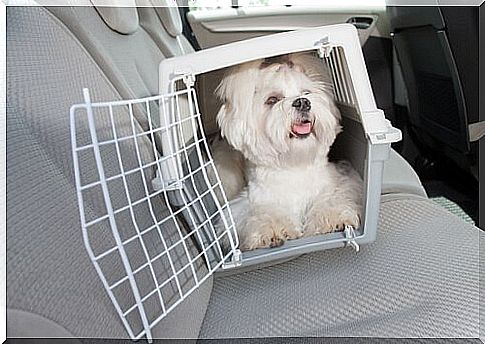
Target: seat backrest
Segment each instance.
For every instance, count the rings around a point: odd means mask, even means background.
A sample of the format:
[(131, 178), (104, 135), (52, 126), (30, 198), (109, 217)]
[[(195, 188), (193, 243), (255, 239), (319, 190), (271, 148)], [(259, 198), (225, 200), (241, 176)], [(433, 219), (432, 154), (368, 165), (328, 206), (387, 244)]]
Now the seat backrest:
[(165, 56), (170, 57), (193, 52), (194, 49), (182, 32), (183, 31), (182, 22), (180, 16), (179, 9), (174, 6), (174, 2), (169, 0), (137, 0), (137, 5), (142, 6), (138, 8), (140, 24), (150, 35), (154, 41), (159, 47)]
[[(401, 65), (409, 99), (409, 116), (411, 125), (416, 129), (423, 140), (429, 137), (426, 143), (436, 150), (446, 152), (450, 149), (462, 154), (468, 153), (470, 149), (468, 127), (473, 111), (467, 104), (463, 85), (467, 75), (457, 68), (456, 56), (470, 53), (467, 49), (455, 49), (450, 40), (449, 24), (444, 20), (441, 9), (437, 7), (389, 7), (388, 12), (390, 17), (391, 27), (394, 34), (394, 43), (399, 61)], [(472, 50), (473, 36), (468, 40), (464, 40), (461, 47), (469, 46)], [(478, 25), (476, 25), (474, 35), (478, 33)]]
[[(72, 104), (82, 103), (82, 88), (88, 87), (94, 100), (113, 100), (146, 96), (158, 93), (158, 64), (165, 56), (161, 49), (139, 23), (138, 11), (134, 9), (113, 9), (86, 7), (45, 8), (41, 7), (8, 7), (7, 12), (7, 158), (9, 162), (7, 169), (7, 215), (8, 231), (7, 279), (9, 284), (7, 307), (33, 319), (37, 317), (48, 319), (75, 336), (126, 338), (127, 334), (88, 257), (83, 242), (75, 187), (70, 137), (69, 109)], [(188, 298), (171, 314), (152, 329), (154, 338), (197, 338), (211, 291), (211, 278)], [(104, 212), (103, 199), (98, 194), (84, 195), (86, 211), (95, 218)], [(45, 321), (37, 328), (19, 329), (23, 324), (16, 315), (16, 323), (8, 323), (9, 337), (18, 334), (38, 336), (40, 327), (50, 322)], [(147, 119), (140, 115), (134, 125), (122, 116), (116, 118), (116, 126), (129, 131), (147, 126)], [(141, 156), (149, 162), (158, 153), (147, 138), (143, 137), (138, 142)], [(92, 238), (92, 245), (103, 245), (112, 241), (109, 226), (100, 223), (98, 235)], [(91, 156), (81, 157), (88, 178), (96, 168)], [(118, 161), (107, 158), (105, 168), (107, 174), (119, 170)], [(85, 120), (80, 119), (78, 136), (82, 139), (89, 137)], [(144, 195), (143, 183), (133, 183), (133, 195)], [(122, 189), (114, 188), (112, 199), (123, 199)], [(119, 260), (111, 263), (114, 274), (123, 269)], [(120, 299), (129, 301), (130, 291), (120, 291)], [(133, 151), (133, 144), (125, 149)], [(149, 179), (154, 172), (147, 171)], [(165, 30), (160, 21), (157, 26)]]
[[(159, 88), (158, 66), (162, 59), (182, 54), (181, 45), (185, 52), (193, 51), (185, 38), (176, 33), (175, 25), (164, 24), (172, 30), (168, 31), (161, 21), (162, 17), (170, 23), (177, 21), (172, 18), (179, 14), (168, 7), (156, 8), (152, 7), (126, 7), (114, 8), (106, 7), (75, 6), (71, 7), (47, 7), (70, 30), (86, 49), (116, 88), (125, 100), (149, 96), (158, 94)], [(146, 114), (135, 109), (135, 115), (142, 128), (147, 130), (149, 126)], [(187, 140), (190, 140), (190, 123), (186, 123), (184, 132)], [(155, 125), (159, 124), (158, 117), (154, 116)], [(187, 107), (186, 101), (181, 103), (181, 107)], [(152, 3), (145, 3), (140, 0), (142, 5), (149, 5)], [(125, 24), (128, 20), (132, 24)], [(136, 1), (131, 0), (134, 6)]]
[[(138, 12), (136, 8), (125, 7), (115, 8), (84, 6), (75, 6), (71, 7), (46, 7), (50, 12), (66, 26), (79, 41), (119, 92), (124, 99), (131, 99), (158, 94), (158, 65), (162, 59), (166, 58), (161, 50), (146, 31), (140, 26)], [(137, 115), (137, 119), (143, 127), (148, 128), (147, 119)], [(159, 29), (163, 30), (163, 26), (159, 25)], [(129, 20), (132, 24), (126, 24)]]

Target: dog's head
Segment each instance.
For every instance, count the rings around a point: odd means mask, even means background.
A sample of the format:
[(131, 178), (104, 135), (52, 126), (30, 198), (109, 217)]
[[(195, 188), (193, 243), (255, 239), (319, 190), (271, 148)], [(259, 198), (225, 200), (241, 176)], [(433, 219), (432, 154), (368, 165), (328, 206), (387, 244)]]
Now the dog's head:
[(223, 104), (217, 116), (222, 135), (252, 163), (267, 165), (279, 165), (292, 164), (326, 156), (340, 129), (340, 114), (333, 101), (330, 78), (322, 61), (312, 54), (288, 54), (282, 57), (249, 62), (232, 68), (223, 79), (216, 92)]

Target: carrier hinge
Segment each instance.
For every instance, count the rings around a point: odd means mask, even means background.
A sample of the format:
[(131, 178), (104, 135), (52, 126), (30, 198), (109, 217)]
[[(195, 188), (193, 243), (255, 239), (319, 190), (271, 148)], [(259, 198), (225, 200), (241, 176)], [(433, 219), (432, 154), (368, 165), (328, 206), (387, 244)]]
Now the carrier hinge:
[(318, 48), (318, 53), (320, 58), (327, 58), (329, 57), (333, 47), (329, 42), (328, 39), (328, 37), (325, 37), (323, 38), (315, 44)]
[[(184, 186), (182, 181), (176, 179), (170, 180), (166, 180), (161, 176), (165, 174), (164, 173), (163, 171), (161, 174), (160, 169), (156, 169), (156, 177), (150, 182), (152, 182), (152, 186), (155, 191), (163, 190), (170, 191), (182, 190)], [(168, 171), (168, 161), (164, 161), (160, 163), (161, 168), (165, 170), (166, 171)], [(166, 175), (168, 175), (168, 172), (165, 172)]]
[(195, 82), (196, 79), (194, 74), (190, 73), (186, 73), (182, 75), (182, 80), (188, 89), (194, 86)]
[(196, 78), (195, 75), (187, 70), (178, 70), (173, 72), (170, 77), (171, 81), (170, 89), (171, 89), (173, 93), (177, 89), (176, 84), (176, 82), (181, 80), (184, 84), (185, 84), (186, 88), (190, 88), (194, 86)]
[(346, 243), (347, 247), (349, 245), (357, 252), (359, 252), (360, 248), (360, 245), (355, 241), (356, 236), (354, 228), (352, 226), (346, 225), (344, 230), (344, 234), (346, 239)]
[(222, 268), (224, 269), (228, 269), (240, 266), (242, 263), (242, 252), (238, 249), (236, 249), (233, 254), (230, 262), (227, 262), (223, 263)]

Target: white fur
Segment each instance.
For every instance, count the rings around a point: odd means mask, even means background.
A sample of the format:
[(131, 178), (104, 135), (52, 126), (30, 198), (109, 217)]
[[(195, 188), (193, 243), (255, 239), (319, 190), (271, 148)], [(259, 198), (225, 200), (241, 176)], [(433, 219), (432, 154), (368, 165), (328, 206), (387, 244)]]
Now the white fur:
[[(248, 250), (264, 247), (276, 247), (288, 240), (310, 235), (326, 233), (341, 229), (346, 225), (359, 226), (362, 200), (362, 179), (347, 163), (331, 164), (327, 157), (330, 148), (341, 128), (339, 124), (340, 114), (333, 100), (330, 80), (320, 59), (308, 54), (291, 54), (279, 61), (272, 61), (266, 64), (261, 60), (246, 63), (232, 69), (224, 78), (218, 88), (217, 93), (224, 103), (217, 116), (222, 135), (235, 150), (220, 143), (213, 146), (215, 163), (221, 177), (224, 188), (231, 199), (237, 195), (247, 180), (247, 188), (242, 195), (244, 208), (234, 214), (241, 249)], [(293, 123), (302, 119), (304, 115), (313, 122), (312, 133), (306, 138), (295, 137), (291, 133)], [(311, 101), (311, 109), (304, 114), (291, 105), (295, 100), (302, 97)], [(267, 104), (269, 96), (276, 96), (279, 101), (273, 105)]]

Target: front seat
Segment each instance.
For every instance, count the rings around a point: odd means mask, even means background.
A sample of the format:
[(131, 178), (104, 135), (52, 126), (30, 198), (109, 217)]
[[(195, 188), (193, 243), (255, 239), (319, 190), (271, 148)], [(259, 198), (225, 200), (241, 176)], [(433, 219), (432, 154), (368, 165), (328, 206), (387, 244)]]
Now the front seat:
[(400, 63), (408, 97), (409, 131), (418, 147), (422, 158), (431, 159), (436, 156), (448, 159), (472, 174), (478, 179), (478, 140), (483, 131), (483, 124), (479, 124), (478, 103), (478, 7), (388, 7), (387, 12), (390, 20), (394, 46)]

